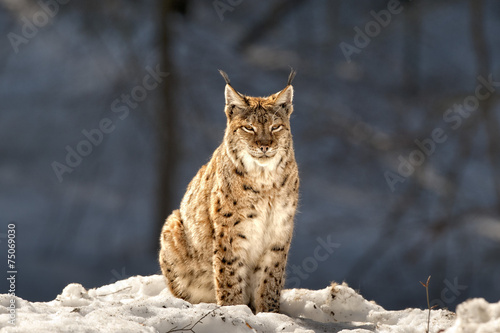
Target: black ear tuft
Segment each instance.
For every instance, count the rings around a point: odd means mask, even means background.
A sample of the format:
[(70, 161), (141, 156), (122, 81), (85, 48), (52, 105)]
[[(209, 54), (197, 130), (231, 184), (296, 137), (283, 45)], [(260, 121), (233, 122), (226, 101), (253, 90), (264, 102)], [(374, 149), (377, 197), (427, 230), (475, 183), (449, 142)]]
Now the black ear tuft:
[(230, 85), (230, 81), (226, 73), (223, 71), (219, 69), (220, 74), (221, 74), (224, 79), (226, 83), (226, 84)]
[(287, 84), (287, 87), (289, 84), (290, 86), (296, 74), (296, 71), (292, 68), (291, 67), (291, 72), (290, 72)]
[(226, 105), (234, 104), (236, 106), (240, 107), (244, 107), (249, 105), (247, 98), (234, 89), (230, 83), (230, 81), (226, 73), (223, 71), (219, 69), (219, 71), (221, 75), (224, 79), (226, 83), (225, 92), (225, 97)]

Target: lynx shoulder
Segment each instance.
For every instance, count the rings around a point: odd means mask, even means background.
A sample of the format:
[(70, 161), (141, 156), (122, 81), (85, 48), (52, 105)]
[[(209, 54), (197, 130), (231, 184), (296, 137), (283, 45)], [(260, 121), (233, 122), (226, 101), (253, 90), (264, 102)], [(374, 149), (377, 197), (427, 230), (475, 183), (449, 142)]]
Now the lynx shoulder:
[(212, 302), (221, 305), (247, 304), (254, 312), (278, 312), (281, 291), (285, 280), (284, 272), (293, 232), (293, 220), (298, 202), (299, 176), (294, 154), (290, 124), (290, 116), (293, 111), (293, 88), (291, 84), (295, 73), (292, 69), (286, 88), (267, 97), (252, 97), (241, 94), (233, 88), (226, 74), (220, 71), (226, 82), (225, 91), (225, 110), (227, 125), (222, 143), (215, 151), (210, 161), (200, 169), (189, 185), (178, 210), (173, 211), (164, 224), (160, 238), (161, 246), (159, 262), (169, 288), (174, 295), (193, 303)]

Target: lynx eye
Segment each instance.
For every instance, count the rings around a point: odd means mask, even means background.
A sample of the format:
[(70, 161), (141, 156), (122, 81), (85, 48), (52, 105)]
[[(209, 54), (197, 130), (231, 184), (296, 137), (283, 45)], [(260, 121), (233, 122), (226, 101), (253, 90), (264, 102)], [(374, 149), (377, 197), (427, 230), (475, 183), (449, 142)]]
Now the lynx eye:
[(252, 126), (242, 126), (241, 128), (246, 132), (250, 133), (254, 133), (254, 130)]
[(271, 131), (276, 132), (282, 129), (284, 127), (281, 125), (275, 125), (271, 127)]

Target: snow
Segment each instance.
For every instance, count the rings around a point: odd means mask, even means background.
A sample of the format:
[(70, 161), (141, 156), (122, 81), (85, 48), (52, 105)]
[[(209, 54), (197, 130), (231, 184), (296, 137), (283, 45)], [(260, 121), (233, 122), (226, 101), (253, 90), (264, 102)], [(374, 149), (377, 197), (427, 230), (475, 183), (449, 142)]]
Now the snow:
[[(7, 294), (0, 295), (0, 322), (3, 327), (0, 332), (183, 332), (386, 332), (426, 332), (428, 310), (408, 309), (401, 311), (388, 311), (375, 303), (367, 300), (346, 284), (339, 285), (335, 283), (321, 290), (291, 289), (282, 291), (281, 313), (260, 313), (255, 316), (247, 306), (218, 306), (214, 304), (191, 304), (170, 294), (161, 275), (148, 276), (136, 276), (98, 288), (87, 290), (80, 284), (70, 283), (55, 300), (48, 302), (31, 302), (15, 297), (16, 313), (16, 325), (9, 324), (11, 296)], [(500, 303), (491, 304), (482, 299), (471, 299), (459, 305), (456, 314), (446, 310), (431, 310), (430, 332), (464, 333), (469, 332), (500, 332)]]
[(493, 304), (487, 302), (481, 298), (475, 298), (466, 301), (457, 306), (457, 319), (454, 325), (448, 332), (452, 333), (495, 333), (500, 332), (500, 302)]

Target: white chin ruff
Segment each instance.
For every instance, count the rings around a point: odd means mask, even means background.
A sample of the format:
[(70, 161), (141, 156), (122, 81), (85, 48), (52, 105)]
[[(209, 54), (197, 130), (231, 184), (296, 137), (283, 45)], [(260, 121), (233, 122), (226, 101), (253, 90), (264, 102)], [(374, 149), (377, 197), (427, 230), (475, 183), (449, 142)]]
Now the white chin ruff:
[(267, 172), (275, 170), (279, 161), (278, 153), (272, 157), (266, 159), (262, 159), (256, 158), (252, 156), (247, 152), (243, 152), (242, 156), (242, 160), (245, 166), (250, 173), (255, 171), (260, 172), (267, 171)]
[(262, 167), (267, 167), (274, 159), (274, 157), (270, 157), (270, 158), (261, 159), (257, 158), (255, 159), (255, 163)]

